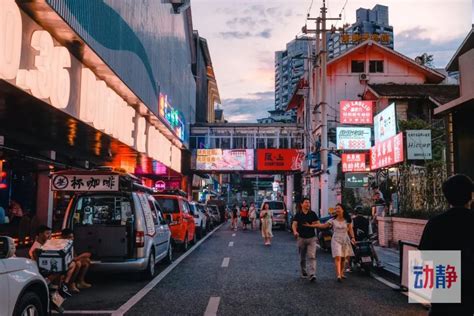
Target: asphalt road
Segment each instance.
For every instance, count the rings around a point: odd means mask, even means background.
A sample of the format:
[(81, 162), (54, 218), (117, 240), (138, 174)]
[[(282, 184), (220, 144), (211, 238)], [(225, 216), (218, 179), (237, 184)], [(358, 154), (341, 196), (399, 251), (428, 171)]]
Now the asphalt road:
[[(298, 259), (295, 241), (288, 232), (276, 231), (272, 246), (265, 247), (258, 231), (239, 231), (234, 234), (228, 227), (224, 226), (200, 246), (133, 307), (128, 311), (127, 315), (204, 315), (207, 310), (217, 309), (217, 315), (426, 315), (426, 310), (419, 305), (406, 303), (408, 298), (372, 278), (353, 273), (341, 284), (336, 282), (331, 255), (318, 250), (317, 282), (312, 283), (299, 277)], [(228, 257), (228, 267), (222, 267), (226, 262)], [(209, 304), (211, 296), (215, 304)], [(100, 292), (104, 295), (119, 295)], [(130, 284), (130, 289), (138, 284)], [(233, 246), (229, 246), (229, 242), (233, 242)]]

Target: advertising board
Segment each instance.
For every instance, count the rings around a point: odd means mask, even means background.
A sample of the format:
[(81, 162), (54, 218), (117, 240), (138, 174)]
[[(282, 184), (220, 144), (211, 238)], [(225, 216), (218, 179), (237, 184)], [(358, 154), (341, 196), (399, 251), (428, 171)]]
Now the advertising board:
[(367, 150), (371, 148), (371, 129), (366, 127), (337, 127), (337, 149), (344, 150)]
[(228, 150), (218, 149), (198, 149), (196, 155), (196, 170), (208, 170), (231, 171), (249, 171), (254, 170), (254, 151), (251, 149), (232, 149)]

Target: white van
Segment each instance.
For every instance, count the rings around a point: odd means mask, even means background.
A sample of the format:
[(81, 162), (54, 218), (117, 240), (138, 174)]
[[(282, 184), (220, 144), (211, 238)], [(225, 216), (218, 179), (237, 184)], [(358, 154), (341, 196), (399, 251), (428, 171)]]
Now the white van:
[(74, 250), (76, 254), (91, 252), (92, 265), (90, 269), (114, 272), (123, 271), (141, 271), (146, 278), (152, 278), (155, 274), (155, 266), (158, 261), (165, 260), (171, 263), (172, 259), (171, 233), (168, 224), (163, 217), (159, 205), (151, 194), (151, 189), (142, 186), (137, 178), (132, 175), (110, 171), (79, 171), (75, 172), (61, 172), (53, 174), (52, 181), (52, 190), (75, 191), (74, 195), (68, 206), (62, 228), (71, 228), (74, 233)]

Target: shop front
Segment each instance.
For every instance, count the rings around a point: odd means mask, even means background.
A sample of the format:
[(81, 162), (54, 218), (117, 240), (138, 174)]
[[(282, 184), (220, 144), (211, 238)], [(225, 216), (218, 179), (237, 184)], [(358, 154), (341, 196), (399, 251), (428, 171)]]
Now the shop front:
[[(62, 46), (66, 39), (55, 37), (29, 15), (14, 0), (5, 0), (0, 7), (0, 204), (8, 218), (8, 223), (0, 222), (0, 234), (6, 233), (23, 239), (34, 234), (34, 228), (41, 224), (53, 225), (58, 230), (70, 195), (54, 192), (50, 189), (50, 172), (67, 169), (92, 169), (101, 166), (111, 166), (130, 173), (141, 173), (147, 185), (163, 176), (182, 185), (181, 155), (184, 134), (182, 120), (172, 121), (180, 128), (173, 128), (154, 113), (129, 89), (121, 90), (117, 87), (126, 86), (119, 77), (100, 77), (95, 71), (109, 67), (99, 58), (95, 64), (84, 62), (85, 58), (78, 58), (74, 44)], [(72, 29), (66, 29), (64, 37), (75, 33)]]

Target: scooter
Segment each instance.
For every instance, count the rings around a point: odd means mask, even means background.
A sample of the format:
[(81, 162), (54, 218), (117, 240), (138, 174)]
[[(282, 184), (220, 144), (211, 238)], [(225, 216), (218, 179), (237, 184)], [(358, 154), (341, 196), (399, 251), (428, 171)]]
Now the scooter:
[[(318, 239), (320, 247), (325, 251), (330, 251), (331, 247), (331, 243), (333, 232), (334, 231), (330, 228), (325, 228), (327, 229), (319, 229), (317, 230), (318, 234)], [(324, 223), (330, 219), (332, 217), (328, 217), (326, 218), (321, 218), (319, 222)]]
[(366, 235), (363, 231), (357, 231), (356, 233), (358, 237), (362, 235), (366, 238), (360, 239), (362, 238), (356, 238), (360, 240), (355, 242), (354, 249), (354, 256), (352, 260), (352, 265), (357, 266), (359, 270), (364, 272), (366, 275), (370, 275), (370, 273), (374, 265), (374, 255), (372, 249), (372, 241), (370, 237)]

